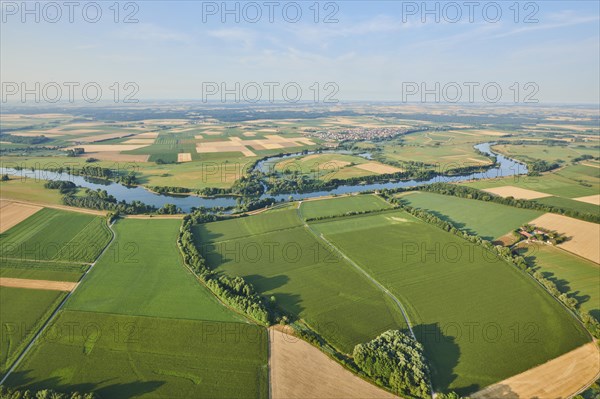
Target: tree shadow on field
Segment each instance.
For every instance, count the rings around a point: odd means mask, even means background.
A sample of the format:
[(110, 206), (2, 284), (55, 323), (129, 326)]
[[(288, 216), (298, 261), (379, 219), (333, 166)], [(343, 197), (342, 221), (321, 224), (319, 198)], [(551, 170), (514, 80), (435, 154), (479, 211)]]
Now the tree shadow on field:
[[(481, 399), (520, 399), (520, 396), (512, 390), (510, 386), (503, 384), (497, 384), (489, 387), (483, 390), (481, 394)], [(539, 397), (534, 397), (530, 399), (539, 399)]]
[[(455, 342), (455, 338), (444, 334), (437, 322), (430, 324), (421, 324), (413, 327), (413, 331), (418, 341), (422, 343), (425, 349), (425, 355), (430, 367), (432, 382), (435, 391), (445, 392), (457, 377), (454, 371), (460, 357), (460, 350), (459, 345)], [(468, 387), (469, 393), (473, 392), (478, 387)], [(459, 389), (453, 388), (457, 393)], [(467, 387), (463, 387), (463, 392)]]
[[(479, 235), (481, 234), (470, 228), (463, 222), (459, 222), (444, 214), (438, 211), (432, 210), (428, 210), (428, 212), (445, 221), (453, 225), (457, 229), (466, 232), (471, 235)], [(482, 235), (481, 237), (487, 240), (493, 240), (497, 237), (486, 236)]]
[(158, 380), (148, 381), (139, 381), (127, 383), (119, 383), (109, 384), (107, 380), (91, 383), (83, 383), (75, 384), (65, 383), (58, 377), (52, 377), (44, 379), (36, 379), (30, 375), (32, 370), (13, 372), (5, 385), (14, 389), (35, 391), (46, 389), (52, 389), (58, 392), (65, 393), (79, 392), (80, 393), (87, 393), (94, 392), (104, 398), (119, 399), (127, 399), (141, 396), (153, 392), (162, 386), (167, 382)]
[[(274, 296), (276, 300), (276, 306), (284, 310), (294, 316), (300, 318), (299, 314), (305, 309), (301, 306), (302, 300), (300, 295), (287, 292), (276, 291), (278, 289), (285, 286), (290, 280), (287, 275), (278, 275), (271, 277), (266, 277), (261, 275), (253, 274), (245, 277), (245, 280), (253, 285), (258, 292), (265, 297)], [(267, 292), (271, 292), (273, 294), (264, 294)]]

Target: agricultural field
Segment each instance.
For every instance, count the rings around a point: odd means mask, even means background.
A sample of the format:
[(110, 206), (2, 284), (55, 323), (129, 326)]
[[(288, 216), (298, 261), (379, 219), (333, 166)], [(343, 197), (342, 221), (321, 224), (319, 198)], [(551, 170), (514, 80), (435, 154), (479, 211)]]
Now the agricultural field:
[(54, 209), (44, 208), (2, 234), (3, 243), (0, 253), (1, 258), (25, 260), (83, 262), (89, 263), (94, 261), (110, 240), (111, 234), (106, 224), (105, 218), (86, 214), (65, 211)]
[(405, 324), (401, 314), (392, 301), (343, 259), (336, 256), (303, 225), (294, 207), (270, 211), (253, 216), (197, 225), (194, 232), (198, 247), (212, 269), (234, 276), (242, 276), (266, 297), (274, 296), (277, 304), (294, 318), (299, 318), (319, 332), (326, 340), (343, 353), (350, 353), (356, 344), (367, 341), (388, 329), (404, 328)]
[[(600, 207), (591, 202), (590, 196), (598, 195), (600, 188), (600, 169), (583, 164), (565, 166), (559, 170), (537, 176), (530, 176), (508, 177), (477, 181), (465, 182), (460, 184), (483, 190), (508, 187), (514, 187), (538, 192), (533, 199), (537, 202), (586, 213), (598, 214)], [(516, 198), (521, 196), (517, 192), (506, 190), (501, 196), (511, 195)]]
[(391, 205), (380, 197), (375, 195), (352, 195), (347, 196), (311, 201), (303, 201), (301, 205), (301, 214), (306, 219), (318, 218), (323, 217), (340, 216), (348, 212), (360, 212), (381, 210), (391, 208)]
[(569, 162), (573, 159), (583, 155), (598, 156), (598, 149), (591, 146), (587, 146), (580, 143), (574, 143), (567, 146), (552, 146), (536, 144), (534, 145), (522, 145), (510, 144), (494, 145), (491, 149), (508, 157), (520, 160), (526, 162), (534, 161), (540, 159), (549, 162)]
[(2, 233), (42, 209), (42, 207), (19, 203), (11, 202), (13, 201), (0, 200), (0, 233)]
[(284, 175), (303, 175), (318, 180), (327, 181), (333, 179), (346, 179), (366, 176), (397, 173), (402, 171), (402, 169), (371, 160), (359, 156), (348, 154), (326, 153), (308, 155), (280, 161), (276, 163), (268, 165), (269, 170), (278, 172)]
[[(57, 390), (72, 386), (84, 387), (88, 391), (94, 391), (103, 397), (126, 398), (138, 396), (180, 398), (196, 397), (200, 394), (218, 398), (249, 397), (264, 398), (268, 397), (266, 329), (249, 323), (241, 316), (222, 305), (183, 265), (176, 243), (180, 220), (124, 219), (114, 224), (116, 238), (69, 300), (64, 308), (48, 328), (48, 337), (70, 325), (77, 326), (71, 336), (60, 335), (59, 339), (40, 339), (7, 383), (11, 386), (33, 389), (51, 387)], [(47, 362), (48, 358), (57, 359), (51, 364)]]
[[(135, 397), (154, 398), (186, 398), (204, 396), (215, 398), (268, 398), (267, 371), (267, 338), (265, 329), (251, 324), (236, 322), (227, 323), (208, 321), (121, 315), (68, 310), (62, 312), (49, 328), (45, 338), (41, 339), (18, 369), (8, 379), (8, 385), (31, 389), (52, 387), (63, 391), (72, 387), (95, 392), (102, 397), (118, 399)], [(69, 326), (73, 329), (71, 334), (63, 333)]]
[[(425, 352), (432, 369), (434, 389), (456, 391), (463, 394), (470, 393), (531, 368), (563, 354), (589, 341), (589, 336), (582, 326), (535, 282), (512, 266), (496, 258), (479, 247), (425, 223), (402, 211), (395, 211), (382, 214), (355, 216), (310, 223), (311, 227), (323, 236), (399, 299), (407, 310), (416, 336), (425, 346)], [(468, 338), (467, 325), (476, 326)], [(490, 331), (493, 324), (494, 334), (489, 336)]]
[[(70, 310), (87, 311), (142, 316), (221, 321), (241, 321), (223, 306), (204, 288), (200, 284), (182, 264), (176, 242), (177, 234), (181, 220), (124, 219), (113, 226), (116, 238), (80, 287), (73, 295), (66, 308)], [(134, 296), (131, 287), (136, 287)]]
[(45, 181), (32, 179), (22, 179), (18, 177), (11, 177), (11, 179), (7, 181), (0, 181), (0, 198), (4, 200), (33, 201), (48, 204), (53, 204), (57, 205), (62, 203), (61, 199), (62, 195), (56, 190), (49, 190), (44, 188)]
[(33, 336), (62, 300), (67, 293), (59, 291), (26, 289), (22, 288), (0, 287), (0, 324), (2, 328), (0, 332), (0, 376), (2, 376), (25, 348)]
[(600, 271), (600, 266), (595, 263), (555, 247), (537, 243), (533, 243), (526, 245), (520, 245), (518, 249), (520, 254), (533, 264), (535, 268), (543, 273), (544, 277), (554, 282), (560, 291), (572, 293), (581, 303), (580, 308), (600, 320), (600, 293), (598, 287), (598, 282)]
[(434, 214), (443, 220), (451, 223), (462, 230), (489, 240), (493, 240), (529, 222), (542, 214), (542, 212), (534, 210), (517, 208), (494, 203), (426, 192), (414, 192), (398, 195), (406, 204), (415, 208), (424, 209)]

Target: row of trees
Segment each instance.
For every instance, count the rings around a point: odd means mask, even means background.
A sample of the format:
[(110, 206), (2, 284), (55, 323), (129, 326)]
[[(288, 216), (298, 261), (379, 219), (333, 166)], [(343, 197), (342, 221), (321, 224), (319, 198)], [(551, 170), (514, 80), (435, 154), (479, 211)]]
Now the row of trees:
[(60, 393), (50, 389), (46, 389), (37, 391), (24, 390), (17, 390), (5, 387), (0, 385), (0, 399), (99, 399), (94, 393), (80, 393), (76, 392), (68, 393)]
[(193, 235), (192, 229), (195, 224), (219, 220), (220, 216), (198, 212), (195, 212), (184, 217), (182, 226), (177, 241), (185, 262), (213, 293), (230, 306), (242, 312), (259, 323), (265, 325), (269, 325), (273, 319), (274, 297), (267, 301), (257, 293), (252, 285), (240, 277), (231, 277), (219, 274), (208, 267), (205, 260), (196, 246)]
[(307, 217), (306, 222), (326, 220), (331, 219), (348, 216), (352, 216), (370, 214), (376, 213), (387, 212), (399, 208), (398, 204), (391, 207), (393, 208), (386, 208), (370, 210), (360, 211), (349, 211), (342, 214), (334, 215), (328, 215), (316, 217), (308, 218)]
[(423, 346), (416, 340), (397, 330), (388, 330), (368, 343), (356, 345), (353, 351), (353, 359), (360, 370), (373, 379), (379, 384), (388, 388), (399, 395), (420, 398), (427, 398), (431, 396), (429, 377), (429, 370), (425, 360)]

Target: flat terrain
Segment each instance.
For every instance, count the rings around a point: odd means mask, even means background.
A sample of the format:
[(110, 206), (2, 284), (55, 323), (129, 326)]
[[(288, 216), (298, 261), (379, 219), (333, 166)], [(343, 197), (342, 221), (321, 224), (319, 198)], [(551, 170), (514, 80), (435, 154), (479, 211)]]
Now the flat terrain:
[(556, 231), (568, 237), (568, 240), (558, 245), (561, 248), (587, 259), (598, 264), (600, 263), (600, 252), (597, 245), (600, 241), (600, 225), (593, 223), (571, 218), (565, 216), (547, 213), (531, 221), (530, 224)]
[(595, 343), (589, 343), (585, 345), (535, 368), (500, 382), (472, 395), (472, 399), (495, 399), (499, 398), (514, 399), (547, 398), (566, 399), (581, 388), (595, 380), (600, 372), (600, 353)]
[(561, 291), (569, 293), (578, 299), (581, 303), (580, 308), (591, 313), (595, 317), (600, 321), (600, 292), (599, 288), (600, 282), (600, 265), (594, 263), (556, 247), (537, 243), (531, 243), (526, 245), (521, 244), (518, 249), (519, 253), (526, 257), (528, 261), (532, 262), (534, 266), (542, 272), (546, 278), (554, 282)]
[(463, 394), (470, 393), (524, 371), (561, 355), (589, 341), (588, 335), (579, 323), (529, 277), (477, 246), (423, 222), (402, 211), (380, 214), (356, 216), (310, 223), (313, 227), (397, 297), (407, 310), (417, 338), (424, 344), (427, 357), (432, 368), (434, 388), (444, 390), (455, 390)]
[(375, 195), (352, 195), (340, 197), (303, 201), (301, 207), (301, 213), (303, 217), (307, 219), (323, 217), (337, 216), (342, 215), (348, 212), (358, 212), (371, 211), (391, 208), (391, 205), (381, 198)]
[(67, 305), (67, 309), (130, 315), (221, 321), (238, 321), (242, 320), (220, 304), (195, 278), (183, 265), (176, 243), (177, 235), (181, 221), (164, 219), (125, 219), (117, 222), (113, 227), (117, 236), (107, 251), (74, 294)]
[(45, 280), (24, 279), (16, 278), (0, 277), (0, 287), (26, 288), (31, 289), (47, 290), (66, 291), (70, 291), (74, 289), (78, 284), (73, 282), (68, 282)]
[(415, 192), (399, 196), (409, 205), (413, 207), (427, 210), (442, 219), (471, 234), (475, 234), (489, 240), (493, 240), (515, 229), (543, 213), (539, 211), (512, 207), (494, 203), (425, 192)]
[(13, 177), (8, 181), (0, 181), (0, 198), (3, 200), (17, 200), (30, 201), (34, 200), (41, 203), (55, 204), (56, 205), (61, 204), (61, 194), (56, 190), (44, 189), (44, 181), (29, 179), (23, 179)]
[(42, 209), (41, 207), (32, 205), (22, 204), (4, 200), (0, 200), (0, 233), (2, 233), (26, 219), (30, 216)]
[(542, 198), (552, 196), (549, 194), (543, 193), (531, 190), (521, 188), (513, 186), (503, 186), (501, 187), (491, 188), (483, 190), (483, 191), (503, 197), (512, 197), (518, 199), (524, 199), (528, 200)]
[[(87, 391), (94, 391), (104, 398), (119, 399), (139, 397), (184, 399), (199, 397), (222, 398), (268, 398), (267, 371), (267, 338), (265, 329), (249, 324), (132, 316), (72, 311), (63, 311), (49, 328), (47, 333), (34, 347), (25, 360), (7, 381), (7, 385), (33, 389), (52, 387), (57, 390), (67, 390), (71, 387)], [(71, 328), (71, 334), (63, 333), (67, 328)]]
[(41, 325), (64, 297), (66, 293), (58, 291), (46, 290), (31, 290), (22, 288), (2, 287), (0, 291), (0, 324), (2, 328), (0, 332), (0, 377), (25, 347)]
[(271, 328), (269, 332), (270, 336), (270, 368), (271, 398), (276, 399), (287, 399), (326, 398), (335, 399), (394, 398), (397, 397), (363, 380), (330, 358), (318, 349), (304, 341), (277, 329)]
[(330, 343), (344, 353), (351, 353), (355, 345), (370, 340), (385, 330), (406, 327), (401, 314), (391, 300), (344, 260), (338, 257), (301, 224), (295, 205), (286, 208), (264, 212), (257, 215), (198, 225), (194, 230), (197, 245), (210, 267), (233, 276), (241, 276), (254, 285), (259, 292), (267, 297), (274, 296), (278, 305), (294, 317), (301, 318), (316, 330)]
[(45, 208), (37, 212), (14, 227), (3, 233), (3, 244), (0, 255), (7, 258), (14, 258), (22, 260), (50, 260), (74, 262), (93, 262), (109, 241), (111, 235), (104, 218), (85, 214)]

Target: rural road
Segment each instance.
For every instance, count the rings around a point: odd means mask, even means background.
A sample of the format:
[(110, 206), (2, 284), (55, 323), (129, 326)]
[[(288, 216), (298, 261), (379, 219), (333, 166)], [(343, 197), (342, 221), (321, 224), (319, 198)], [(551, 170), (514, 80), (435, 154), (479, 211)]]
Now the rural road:
[(411, 323), (405, 310), (401, 302), (386, 288), (376, 280), (372, 276), (346, 255), (332, 243), (323, 236), (323, 234), (319, 234), (307, 223), (304, 220), (300, 208), (303, 201), (299, 201), (297, 209), (298, 216), (304, 225), (304, 227), (316, 237), (324, 242), (335, 251), (356, 269), (360, 272), (379, 289), (394, 301), (400, 310), (405, 320), (412, 337), (416, 340), (416, 337), (413, 331)]
[(27, 346), (15, 361), (0, 381), (0, 387), (7, 379), (20, 363), (26, 355), (56, 316), (68, 300), (95, 265), (99, 259), (101, 259), (104, 254), (108, 249), (116, 237), (115, 231), (111, 228), (112, 224), (109, 224), (109, 229), (112, 234), (111, 240), (109, 242), (83, 275), (73, 290), (68, 293), (67, 295), (42, 326)]

